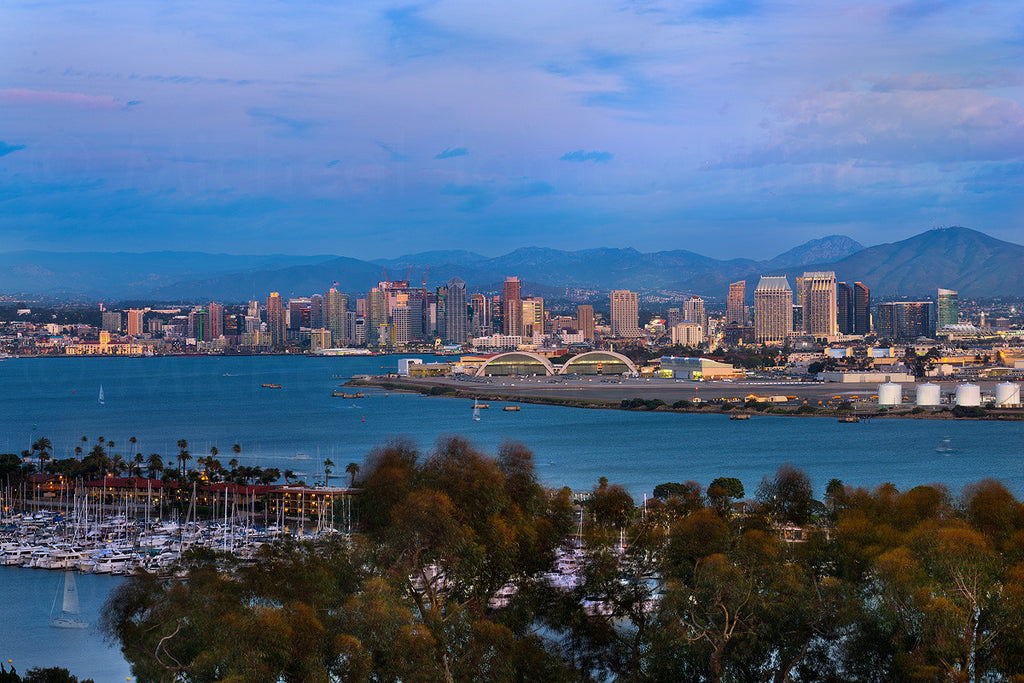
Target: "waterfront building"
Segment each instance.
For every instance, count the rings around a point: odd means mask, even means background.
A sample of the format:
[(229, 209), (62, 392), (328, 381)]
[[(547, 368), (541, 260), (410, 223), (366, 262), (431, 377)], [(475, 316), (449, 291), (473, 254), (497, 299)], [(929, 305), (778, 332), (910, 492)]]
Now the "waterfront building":
[(745, 292), (745, 281), (739, 281), (730, 284), (727, 299), (726, 325), (733, 323), (742, 326), (746, 325)]
[(456, 277), (448, 281), (446, 288), (445, 328), (445, 338), (449, 343), (464, 344), (469, 340), (468, 329), (468, 312), (466, 282)]
[(793, 294), (786, 276), (762, 276), (754, 292), (754, 339), (756, 343), (773, 344), (782, 344), (792, 332)]
[(215, 302), (210, 302), (207, 308), (209, 313), (210, 329), (210, 339), (215, 340), (220, 336), (224, 335), (224, 306)]
[(342, 345), (349, 339), (348, 310), (348, 295), (340, 293), (334, 285), (325, 293), (323, 307), (324, 327), (331, 332), (332, 343)]
[(128, 335), (134, 337), (140, 336), (143, 332), (144, 328), (144, 309), (130, 309), (127, 314), (127, 319)]
[(817, 272), (805, 272), (802, 279), (803, 297), (803, 332), (818, 338), (835, 338), (838, 334), (836, 294), (836, 277), (834, 271), (819, 271)]
[(638, 318), (639, 313), (637, 293), (626, 290), (613, 290), (610, 294), (611, 322), (611, 337), (636, 338), (642, 337), (644, 333), (639, 329)]
[(705, 303), (703, 299), (697, 295), (693, 295), (684, 302), (684, 320), (686, 320), (700, 325), (706, 333), (708, 328), (708, 318), (705, 307)]
[(584, 340), (590, 341), (594, 341), (594, 313), (592, 305), (577, 305), (576, 329), (583, 335)]
[(937, 292), (937, 329), (940, 330), (947, 325), (956, 325), (959, 321), (959, 313), (958, 292), (954, 290), (939, 288)]
[(934, 322), (934, 302), (926, 301), (924, 302), (887, 302), (879, 304), (876, 331), (879, 339), (898, 340), (911, 340), (920, 337), (934, 337), (935, 333)]
[(209, 313), (205, 308), (196, 308), (189, 312), (188, 319), (188, 329), (187, 336), (198, 341), (211, 341)]
[(865, 335), (869, 334), (871, 330), (870, 319), (870, 291), (868, 287), (860, 282), (855, 282), (853, 287), (854, 305), (854, 334), (861, 335)]
[(310, 331), (310, 351), (315, 352), (325, 349), (333, 348), (332, 337), (331, 331), (325, 328), (317, 328)]
[(854, 334), (855, 324), (854, 325), (855, 308), (855, 304), (853, 296), (853, 290), (846, 282), (836, 282), (837, 309), (837, 325), (839, 333), (845, 335)]
[(281, 295), (277, 292), (271, 292), (266, 301), (267, 325), (270, 345), (272, 349), (278, 350), (283, 348), (285, 344), (285, 321), (284, 304)]
[(506, 336), (522, 336), (521, 316), (522, 312), (521, 303), (521, 289), (518, 277), (507, 277), (503, 284), (502, 297), (503, 329)]
[(660, 368), (663, 374), (678, 379), (694, 380), (743, 377), (743, 370), (738, 370), (732, 365), (704, 358), (662, 357), (660, 361)]

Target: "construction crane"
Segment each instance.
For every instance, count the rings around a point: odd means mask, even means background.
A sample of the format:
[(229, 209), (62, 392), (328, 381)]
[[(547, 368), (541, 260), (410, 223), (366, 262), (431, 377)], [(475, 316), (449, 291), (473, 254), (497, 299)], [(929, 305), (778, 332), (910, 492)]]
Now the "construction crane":
[(428, 265), (423, 278), (422, 285), (424, 292), (426, 291), (426, 285), (427, 279), (429, 272), (430, 266)]

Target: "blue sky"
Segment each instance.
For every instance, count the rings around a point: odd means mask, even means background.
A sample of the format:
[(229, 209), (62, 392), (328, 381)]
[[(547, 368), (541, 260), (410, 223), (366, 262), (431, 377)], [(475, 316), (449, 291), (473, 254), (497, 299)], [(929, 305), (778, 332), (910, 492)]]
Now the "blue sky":
[(465, 0), (418, 3), (218, 1), (54, 0), (44, 3), (9, 0), (0, 5), (0, 249), (133, 250), (184, 249), (233, 253), (337, 254), (366, 258), (453, 247), (495, 256), (518, 247), (688, 249), (716, 257), (768, 258), (808, 239), (839, 233), (869, 244), (894, 241), (933, 227), (962, 225), (1024, 243), (1024, 3), (962, 0), (791, 2), (720, 0), (666, 3), (592, 0), (494, 3)]

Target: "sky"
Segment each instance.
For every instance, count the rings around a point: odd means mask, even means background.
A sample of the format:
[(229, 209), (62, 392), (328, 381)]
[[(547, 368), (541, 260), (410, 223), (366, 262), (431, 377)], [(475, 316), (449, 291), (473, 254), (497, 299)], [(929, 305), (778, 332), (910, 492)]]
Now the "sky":
[(843, 233), (867, 245), (896, 241), (935, 227), (963, 225), (1009, 241), (1024, 242), (1024, 3), (962, 0), (855, 1), (698, 0), (666, 3), (593, 0), (388, 2), (280, 1), (5, 0), (0, 6), (0, 251), (31, 249), (70, 251), (192, 250), (231, 253), (335, 254), (360, 258), (391, 257), (434, 249), (465, 249), (493, 257), (526, 245), (565, 249), (631, 247), (646, 252), (682, 248), (717, 258), (769, 258), (809, 239)]

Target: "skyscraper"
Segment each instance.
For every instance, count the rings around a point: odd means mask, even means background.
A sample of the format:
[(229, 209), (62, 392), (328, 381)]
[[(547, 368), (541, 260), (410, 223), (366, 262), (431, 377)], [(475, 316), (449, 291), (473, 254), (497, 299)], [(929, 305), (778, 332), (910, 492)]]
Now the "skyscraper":
[(837, 323), (839, 334), (852, 334), (855, 327), (854, 323), (855, 307), (853, 296), (853, 290), (846, 282), (837, 282), (836, 286), (837, 306)]
[(878, 323), (876, 331), (880, 339), (895, 340), (912, 340), (918, 337), (934, 337), (934, 302), (925, 302), (894, 302), (880, 303), (878, 307)]
[(471, 296), (471, 306), (473, 318), (472, 323), (472, 332), (473, 336), (482, 336), (490, 333), (490, 307), (486, 296), (480, 293), (476, 293)]
[(144, 329), (143, 325), (144, 313), (144, 309), (129, 309), (127, 316), (127, 322), (128, 334), (131, 336), (138, 336), (142, 334)]
[(521, 325), (523, 340), (530, 339), (536, 334), (544, 334), (544, 299), (541, 297), (529, 297), (521, 300), (522, 304)]
[(335, 287), (331, 287), (324, 297), (324, 327), (331, 331), (331, 341), (334, 346), (339, 347), (344, 346), (350, 335), (347, 325), (348, 296), (339, 292)]
[(937, 329), (940, 330), (946, 325), (951, 325), (959, 322), (959, 315), (958, 292), (953, 290), (939, 288), (937, 292)]
[(831, 271), (805, 272), (802, 279), (803, 291), (803, 332), (817, 337), (834, 337), (838, 335), (835, 273)]
[(280, 349), (284, 348), (285, 342), (285, 323), (284, 304), (281, 295), (277, 292), (271, 292), (266, 301), (267, 325), (271, 347), (275, 349)]
[(867, 286), (860, 282), (855, 282), (853, 287), (854, 293), (854, 334), (861, 335), (865, 335), (869, 334), (871, 330), (870, 319), (870, 291)]
[(611, 333), (613, 337), (637, 338), (642, 336), (638, 323), (638, 294), (627, 290), (613, 290), (610, 294), (611, 322)]
[(310, 327), (313, 329), (317, 329), (324, 328), (323, 301), (323, 296), (320, 294), (313, 294), (310, 298), (311, 303), (310, 316)]
[(730, 284), (727, 302), (726, 324), (736, 323), (741, 326), (746, 325), (745, 294), (745, 281), (739, 281)]
[(701, 325), (704, 334), (707, 335), (708, 319), (703, 299), (698, 296), (694, 295), (684, 302), (684, 319), (697, 324)]
[(446, 338), (450, 343), (465, 344), (468, 340), (468, 311), (466, 285), (464, 281), (456, 277), (448, 281), (447, 286), (446, 309)]
[(792, 319), (793, 311), (793, 293), (786, 277), (762, 276), (754, 292), (754, 334), (756, 342), (768, 344), (782, 344), (791, 333), (793, 325)]
[(207, 308), (209, 312), (210, 320), (210, 339), (215, 340), (224, 334), (224, 306), (215, 302), (210, 302)]
[(582, 333), (584, 339), (590, 341), (594, 341), (594, 314), (592, 305), (578, 305), (576, 325), (578, 331)]
[(502, 300), (503, 328), (505, 335), (518, 336), (522, 335), (521, 314), (521, 289), (518, 277), (507, 277), (503, 285)]

